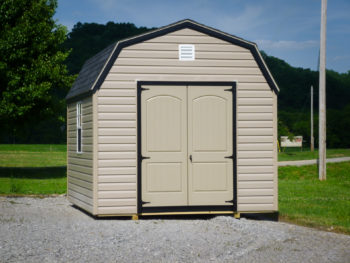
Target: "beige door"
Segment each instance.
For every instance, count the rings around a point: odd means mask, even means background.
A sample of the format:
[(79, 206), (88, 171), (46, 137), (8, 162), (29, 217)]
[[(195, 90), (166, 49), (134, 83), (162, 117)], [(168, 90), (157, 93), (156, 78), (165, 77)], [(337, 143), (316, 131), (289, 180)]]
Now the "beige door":
[(141, 148), (143, 157), (150, 157), (142, 161), (142, 201), (150, 203), (142, 205), (145, 207), (156, 206), (184, 206), (188, 204), (187, 177), (187, 96), (187, 90), (186, 86), (146, 86), (147, 90), (142, 91), (141, 96), (141, 125), (142, 139)]
[(232, 105), (232, 93), (224, 90), (233, 87), (213, 86), (188, 86), (188, 153), (192, 158), (188, 162), (188, 183), (189, 205), (230, 205), (227, 201), (233, 200), (233, 160), (224, 157), (232, 156), (233, 150), (232, 116), (233, 112)]
[(224, 157), (232, 156), (232, 93), (224, 90), (233, 87), (211, 86), (145, 86), (146, 90), (141, 92), (141, 126), (142, 136), (141, 141), (142, 156), (150, 158), (142, 160), (142, 201), (147, 202), (143, 207), (162, 206), (230, 205), (227, 201), (233, 200), (233, 161)]

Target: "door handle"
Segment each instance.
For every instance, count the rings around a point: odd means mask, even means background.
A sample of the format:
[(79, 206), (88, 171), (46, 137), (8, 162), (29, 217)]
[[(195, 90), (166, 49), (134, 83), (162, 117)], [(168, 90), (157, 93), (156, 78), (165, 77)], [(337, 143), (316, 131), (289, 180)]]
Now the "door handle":
[(190, 155), (189, 158), (192, 163), (192, 155)]

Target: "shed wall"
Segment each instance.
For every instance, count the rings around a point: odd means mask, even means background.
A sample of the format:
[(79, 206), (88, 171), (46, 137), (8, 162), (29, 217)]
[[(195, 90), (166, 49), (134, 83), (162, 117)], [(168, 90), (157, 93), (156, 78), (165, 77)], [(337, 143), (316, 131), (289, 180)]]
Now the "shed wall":
[[(190, 29), (183, 29), (123, 49), (101, 87), (97, 92), (98, 140), (98, 152), (97, 156), (98, 172), (97, 192), (98, 200), (98, 214), (137, 213), (137, 162), (136, 155), (137, 145), (136, 131), (137, 127), (136, 114), (136, 81), (237, 81), (237, 173), (238, 211), (268, 211), (277, 210), (277, 172), (276, 167), (277, 155), (275, 150), (276, 122), (276, 94), (272, 92), (250, 51), (246, 49)], [(178, 61), (178, 44), (195, 44), (197, 58), (193, 61)]]
[(87, 211), (93, 214), (93, 109), (92, 96), (81, 101), (82, 103), (82, 153), (77, 153), (77, 134), (76, 113), (77, 115), (76, 103), (67, 104), (67, 149), (68, 153), (67, 180), (67, 195), (69, 200), (73, 203)]

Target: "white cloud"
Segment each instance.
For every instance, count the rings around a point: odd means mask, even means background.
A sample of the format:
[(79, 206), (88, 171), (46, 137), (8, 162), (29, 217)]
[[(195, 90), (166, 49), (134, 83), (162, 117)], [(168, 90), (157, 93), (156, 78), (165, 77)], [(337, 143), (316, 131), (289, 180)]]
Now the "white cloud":
[(252, 31), (253, 29), (257, 28), (266, 23), (268, 19), (267, 19), (262, 16), (264, 12), (264, 8), (257, 6), (245, 6), (244, 9), (239, 12), (236, 12), (236, 14), (225, 14), (217, 17), (216, 22), (216, 26), (222, 30), (231, 33), (239, 34), (240, 33)]
[(330, 59), (334, 61), (345, 60), (349, 60), (350, 59), (350, 55), (337, 55), (339, 56), (335, 56)]
[(96, 0), (95, 0), (90, 1), (96, 4), (96, 7), (98, 7), (105, 11), (107, 11), (109, 12), (113, 10), (116, 10), (116, 8), (120, 7), (120, 1), (110, 0), (102, 0), (104, 1)]
[(265, 50), (274, 49), (295, 50), (301, 50), (316, 47), (319, 45), (319, 42), (315, 40), (297, 41), (293, 41), (281, 40), (277, 41), (267, 40), (256, 40), (255, 42), (258, 44), (259, 48)]
[(61, 22), (61, 20), (57, 20), (57, 24), (59, 24), (63, 25), (67, 28), (68, 32), (70, 32), (75, 24), (77, 23), (75, 22), (66, 20), (62, 20)]

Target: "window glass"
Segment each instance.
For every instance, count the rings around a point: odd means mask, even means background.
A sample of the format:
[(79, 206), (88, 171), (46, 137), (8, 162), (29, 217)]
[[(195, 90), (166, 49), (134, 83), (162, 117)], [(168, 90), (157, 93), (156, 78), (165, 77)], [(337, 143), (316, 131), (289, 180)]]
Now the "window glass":
[(82, 111), (81, 102), (78, 102), (77, 105), (77, 121), (76, 119), (77, 127), (77, 152), (80, 153), (82, 152)]

